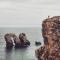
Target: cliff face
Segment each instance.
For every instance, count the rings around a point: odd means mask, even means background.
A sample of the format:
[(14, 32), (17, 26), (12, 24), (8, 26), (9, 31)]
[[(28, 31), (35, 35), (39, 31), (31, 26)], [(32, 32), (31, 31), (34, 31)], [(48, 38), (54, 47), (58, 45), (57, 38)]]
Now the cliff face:
[(43, 46), (40, 48), (36, 50), (36, 53), (38, 60), (60, 60), (60, 16), (53, 16), (55, 17), (45, 19), (42, 24), (42, 35), (44, 39), (44, 46)]

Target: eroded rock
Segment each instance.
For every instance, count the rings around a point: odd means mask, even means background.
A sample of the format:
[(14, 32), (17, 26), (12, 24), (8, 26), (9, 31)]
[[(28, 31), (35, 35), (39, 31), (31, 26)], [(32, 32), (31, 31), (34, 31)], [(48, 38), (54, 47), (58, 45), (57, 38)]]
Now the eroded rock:
[(27, 37), (25, 33), (21, 33), (20, 32), (19, 37), (21, 44), (22, 47), (25, 47), (30, 45), (30, 43), (27, 39)]
[(6, 33), (4, 37), (6, 42), (6, 47), (10, 47), (8, 48), (15, 46), (15, 48), (26, 47), (30, 45), (30, 42), (28, 41), (25, 33), (20, 33), (18, 38), (15, 34), (11, 33), (7, 33), (7, 35)]
[(48, 18), (43, 21), (42, 26), (42, 35), (44, 39), (44, 46), (43, 46), (40, 48), (36, 50), (36, 53), (38, 60), (60, 60), (60, 16), (53, 16), (55, 17)]

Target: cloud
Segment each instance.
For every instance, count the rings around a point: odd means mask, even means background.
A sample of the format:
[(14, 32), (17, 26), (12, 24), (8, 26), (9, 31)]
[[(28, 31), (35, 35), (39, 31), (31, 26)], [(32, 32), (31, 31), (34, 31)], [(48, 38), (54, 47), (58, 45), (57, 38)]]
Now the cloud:
[(29, 26), (27, 27), (32, 26), (30, 27), (34, 26), (41, 27), (42, 21), (43, 21), (45, 17), (46, 19), (48, 15), (52, 16), (56, 15), (60, 15), (59, 1), (58, 4), (56, 1), (58, 0), (52, 0), (54, 1), (50, 0), (2, 0), (4, 1), (0, 1), (0, 27), (3, 26), (14, 26), (12, 27), (17, 26), (17, 27), (20, 26), (18, 27), (25, 26)]

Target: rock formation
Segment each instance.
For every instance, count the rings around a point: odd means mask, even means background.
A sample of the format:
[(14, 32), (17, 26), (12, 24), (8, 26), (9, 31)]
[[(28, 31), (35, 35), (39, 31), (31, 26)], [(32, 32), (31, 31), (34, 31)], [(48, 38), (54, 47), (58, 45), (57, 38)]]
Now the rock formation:
[(16, 46), (17, 48), (21, 46), (21, 42), (19, 38), (15, 35), (13, 38), (15, 44), (15, 48)]
[(13, 39), (16, 35), (11, 33), (7, 33), (7, 35), (6, 33), (4, 37), (6, 42), (6, 47), (13, 47)]
[(28, 41), (25, 33), (21, 33), (20, 32), (19, 37), (21, 44), (22, 47), (25, 47), (30, 45), (30, 42)]
[(6, 33), (4, 37), (6, 42), (6, 47), (9, 47), (7, 48), (13, 47), (14, 44), (15, 48), (24, 47), (26, 47), (30, 45), (30, 43), (27, 39), (26, 34), (24, 33), (19, 34), (19, 39), (15, 34), (11, 33), (7, 33), (7, 35)]
[(44, 45), (35, 51), (36, 53), (36, 57), (37, 55), (38, 60), (60, 60), (60, 16), (53, 16), (55, 17), (48, 18), (43, 21), (42, 26), (42, 35), (44, 39)]

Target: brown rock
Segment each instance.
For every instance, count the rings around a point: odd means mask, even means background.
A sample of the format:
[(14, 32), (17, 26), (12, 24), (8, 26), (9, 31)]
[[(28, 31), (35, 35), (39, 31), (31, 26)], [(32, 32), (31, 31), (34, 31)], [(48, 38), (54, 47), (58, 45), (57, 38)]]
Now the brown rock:
[(25, 33), (21, 33), (19, 36), (19, 39), (15, 34), (11, 33), (7, 33), (7, 35), (6, 33), (4, 37), (6, 42), (6, 47), (13, 47), (13, 45), (17, 48), (22, 47), (26, 47), (31, 44), (30, 43), (29, 41), (28, 41)]
[(30, 45), (30, 43), (27, 39), (27, 37), (25, 33), (21, 33), (20, 32), (19, 37), (21, 44), (21, 46), (24, 46), (22, 47)]
[(6, 47), (12, 47), (13, 46), (13, 42), (14, 38), (16, 35), (12, 33), (7, 33), (7, 35), (6, 33), (4, 37), (6, 42)]
[(21, 46), (21, 42), (19, 38), (15, 35), (13, 38), (15, 44), (15, 48), (16, 46), (17, 48)]
[(42, 24), (42, 35), (44, 39), (44, 46), (43, 46), (40, 48), (36, 50), (36, 53), (38, 60), (60, 60), (60, 16), (53, 16), (55, 17), (45, 19)]

